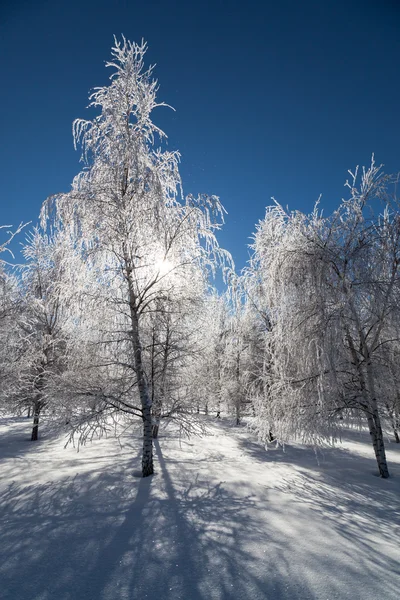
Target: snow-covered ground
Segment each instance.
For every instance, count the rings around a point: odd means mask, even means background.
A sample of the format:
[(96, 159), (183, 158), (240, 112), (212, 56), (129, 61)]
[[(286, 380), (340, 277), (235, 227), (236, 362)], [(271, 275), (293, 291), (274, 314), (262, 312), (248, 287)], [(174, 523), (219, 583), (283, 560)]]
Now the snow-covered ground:
[(26, 419), (3, 419), (0, 428), (1, 477), (0, 490), (0, 597), (4, 600), (283, 600), (308, 599), (397, 600), (400, 596), (400, 448), (390, 443), (387, 451), (392, 479), (379, 479), (368, 437), (351, 430), (342, 445), (318, 452), (297, 445), (265, 451), (246, 431), (223, 422), (210, 421), (209, 435), (180, 442), (167, 431), (156, 444), (156, 475), (145, 480), (133, 475), (140, 467), (138, 438), (123, 437), (121, 447), (115, 439), (96, 440), (78, 453), (71, 447), (64, 449), (64, 438), (49, 436), (33, 444), (28, 441), (30, 424)]

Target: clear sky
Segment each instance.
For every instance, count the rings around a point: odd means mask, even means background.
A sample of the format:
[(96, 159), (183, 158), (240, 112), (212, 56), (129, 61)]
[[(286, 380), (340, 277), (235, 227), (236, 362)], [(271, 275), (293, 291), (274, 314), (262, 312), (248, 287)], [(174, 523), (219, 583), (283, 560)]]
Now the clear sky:
[(181, 171), (185, 192), (218, 194), (229, 213), (219, 242), (232, 252), (239, 269), (246, 263), (249, 239), (272, 196), (292, 209), (309, 211), (322, 192), (322, 205), (328, 213), (342, 197), (348, 168), (369, 163), (372, 152), (389, 173), (400, 169), (399, 145), (400, 135), (400, 82), (398, 70), (400, 55), (400, 2), (396, 0), (260, 0), (256, 1), (122, 0), (2, 0), (0, 12), (1, 225), (36, 219), (42, 202), (49, 194), (69, 190), (73, 176), (80, 170), (79, 153), (73, 150), (71, 131), (72, 120), (85, 115), (88, 91), (93, 87), (106, 84), (109, 74), (105, 68), (115, 33), (137, 41), (143, 38), (149, 43), (148, 62), (157, 64), (155, 73), (160, 85), (159, 98), (175, 107), (176, 112), (160, 107), (154, 114), (154, 121), (168, 133), (170, 149), (179, 149), (182, 155)]

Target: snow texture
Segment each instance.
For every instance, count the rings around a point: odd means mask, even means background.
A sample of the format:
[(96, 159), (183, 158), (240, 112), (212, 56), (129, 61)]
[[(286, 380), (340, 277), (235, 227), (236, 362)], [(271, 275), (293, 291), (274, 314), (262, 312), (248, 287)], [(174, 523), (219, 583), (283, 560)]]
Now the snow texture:
[(0, 423), (0, 449), (2, 462), (1, 493), (0, 597), (4, 600), (281, 600), (398, 599), (400, 586), (400, 505), (400, 448), (394, 444), (387, 445), (392, 478), (383, 480), (376, 476), (376, 465), (368, 434), (351, 431), (337, 448), (327, 448), (315, 454), (312, 448), (296, 445), (266, 450), (244, 430), (223, 421), (210, 423), (208, 436), (180, 442), (171, 432), (163, 432), (155, 447), (155, 476), (143, 479), (135, 476), (140, 468), (141, 441), (131, 436), (122, 438), (122, 448), (114, 438), (98, 440), (76, 452), (71, 446), (64, 450), (64, 439), (49, 434), (34, 444), (28, 442), (31, 424), (24, 418), (9, 418)]

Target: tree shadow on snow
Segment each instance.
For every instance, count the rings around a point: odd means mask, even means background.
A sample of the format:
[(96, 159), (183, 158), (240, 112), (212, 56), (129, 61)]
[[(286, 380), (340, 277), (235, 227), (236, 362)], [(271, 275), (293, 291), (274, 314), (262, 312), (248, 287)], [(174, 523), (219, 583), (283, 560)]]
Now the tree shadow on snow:
[(48, 422), (41, 423), (39, 427), (39, 439), (35, 441), (31, 441), (31, 437), (33, 424), (33, 417), (2, 417), (0, 420), (0, 426), (4, 427), (0, 434), (0, 455), (1, 459), (13, 458), (22, 459), (28, 453), (45, 451), (48, 452), (48, 446), (49, 442), (53, 441), (58, 444), (60, 436), (63, 432), (62, 426), (50, 428)]
[[(395, 574), (400, 584), (400, 564), (397, 546), (400, 532), (400, 464), (388, 461), (391, 477), (388, 481), (379, 478), (372, 447), (370, 451), (371, 456), (357, 455), (338, 445), (316, 449), (309, 446), (297, 445), (287, 445), (283, 448), (270, 445), (268, 451), (261, 444), (240, 433), (236, 435), (240, 449), (263, 470), (285, 465), (293, 467), (289, 470), (276, 469), (276, 479), (271, 487), (314, 511), (338, 535), (339, 547), (345, 561), (344, 569), (353, 564), (357, 566), (356, 581), (360, 580), (360, 573), (387, 588), (385, 592), (383, 588), (376, 593), (386, 598), (395, 598), (398, 592), (387, 574)], [(369, 449), (369, 433), (352, 430), (343, 432), (343, 438), (362, 444)], [(394, 444), (388, 447), (388, 451), (400, 451)], [(392, 552), (388, 554), (388, 547), (392, 545)]]
[[(394, 497), (383, 494), (380, 479), (371, 477), (374, 484), (366, 487), (361, 478), (351, 482), (333, 470), (339, 465), (337, 456), (325, 470), (318, 464), (312, 451), (300, 457), (300, 450), (269, 452), (239, 434), (238, 443), (243, 453), (260, 469), (269, 469), (269, 463), (288, 462), (298, 467), (296, 477), (280, 477), (275, 488), (257, 487), (257, 481), (238, 481), (235, 488), (198, 469), (192, 461), (176, 460), (176, 449), (171, 452), (172, 461), (166, 460), (159, 443), (155, 442), (156, 474), (144, 480), (133, 477), (134, 468), (139, 464), (140, 441), (133, 441), (131, 456), (122, 455), (120, 461), (107, 466), (95, 463), (92, 471), (57, 481), (23, 486), (12, 482), (0, 500), (1, 543), (0, 548), (0, 575), (4, 600), (216, 600), (301, 600), (325, 598), (315, 586), (315, 579), (323, 578), (336, 569), (331, 587), (339, 599), (357, 597), (346, 593), (349, 577), (361, 583), (360, 565), (368, 584), (374, 579), (386, 600), (396, 598), (397, 592), (388, 581), (379, 580), (382, 573), (396, 568), (395, 561), (374, 544), (361, 534), (360, 527), (374, 529), (373, 518), (378, 518), (383, 535), (393, 535), (393, 514), (385, 514), (385, 509), (393, 510)], [(316, 536), (328, 540), (332, 526), (340, 539), (352, 542), (335, 555), (330, 547), (325, 554), (318, 543), (306, 540), (310, 522), (299, 513), (297, 501), (305, 504), (328, 520), (329, 527), (317, 531)], [(348, 550), (359, 549), (356, 563)], [(371, 471), (372, 467), (367, 461), (361, 468)], [(379, 591), (370, 585), (371, 598)], [(284, 501), (288, 495), (296, 497), (294, 502)], [(338, 549), (337, 539), (331, 543)]]
[(250, 496), (232, 496), (218, 483), (214, 485), (190, 476), (187, 483), (177, 491), (170, 476), (160, 446), (156, 443), (158, 471), (155, 476), (143, 479), (132, 477), (132, 461), (125, 459), (117, 466), (103, 467), (55, 482), (26, 485), (10, 484), (0, 500), (0, 520), (3, 525), (0, 552), (0, 575), (4, 600), (76, 600), (118, 600), (122, 599), (137, 600), (204, 600), (237, 598), (239, 587), (243, 598), (266, 598), (260, 582), (246, 573), (246, 567), (252, 560), (252, 554), (238, 542), (238, 536), (249, 541), (258, 529), (246, 519), (246, 511), (255, 503)]

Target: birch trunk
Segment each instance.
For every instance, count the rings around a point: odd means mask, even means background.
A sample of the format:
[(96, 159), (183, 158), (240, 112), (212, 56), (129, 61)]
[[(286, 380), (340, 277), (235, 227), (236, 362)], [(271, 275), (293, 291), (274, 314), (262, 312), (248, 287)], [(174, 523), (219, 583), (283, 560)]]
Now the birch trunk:
[(33, 407), (33, 425), (31, 437), (31, 441), (37, 441), (38, 439), (39, 420), (41, 411), (45, 404), (43, 401), (43, 395), (42, 391), (44, 383), (44, 367), (43, 363), (42, 363), (35, 385), (37, 392), (34, 398)]
[(368, 414), (367, 416), (369, 429), (376, 458), (378, 466), (379, 472), (380, 477), (385, 478), (389, 478), (389, 473), (387, 465), (383, 436), (380, 420), (378, 413), (372, 415)]
[(132, 329), (131, 334), (134, 356), (135, 373), (136, 375), (141, 405), (143, 425), (143, 443), (142, 466), (142, 476), (146, 477), (154, 474), (153, 459), (152, 426), (151, 411), (151, 400), (143, 367), (142, 352), (139, 329), (139, 319), (135, 296), (131, 278), (132, 269), (128, 260), (125, 258), (127, 267), (127, 278), (129, 290), (129, 300), (131, 324)]
[(236, 368), (235, 372), (236, 378), (236, 395), (235, 399), (236, 419), (236, 426), (240, 426), (241, 416), (241, 399), (240, 395), (241, 391), (240, 386), (240, 352), (238, 348), (236, 359)]
[(400, 438), (398, 432), (399, 426), (399, 420), (394, 409), (391, 409), (389, 405), (386, 402), (386, 407), (389, 417), (390, 422), (393, 432), (395, 440), (396, 443), (400, 443)]
[(157, 439), (161, 420), (163, 403), (165, 402), (167, 391), (167, 372), (170, 348), (170, 330), (167, 322), (166, 336), (164, 346), (163, 359), (161, 377), (161, 383), (158, 397), (154, 400), (152, 419), (153, 417), (153, 422), (152, 433), (153, 439)]
[(152, 419), (152, 435), (153, 439), (157, 439), (158, 437), (159, 427), (161, 419), (161, 410), (162, 412), (161, 404), (159, 401), (155, 401), (154, 406), (153, 404)]
[(370, 399), (369, 397), (369, 405), (371, 410), (367, 415), (369, 430), (378, 466), (380, 478), (389, 478), (389, 474), (386, 457), (383, 435), (380, 418), (375, 391), (374, 379), (372, 365), (370, 361), (367, 362), (367, 375)]
[[(382, 478), (389, 478), (389, 473), (387, 463), (380, 418), (378, 408), (375, 390), (374, 377), (373, 369), (370, 357), (368, 359), (366, 366), (366, 380), (364, 375), (363, 368), (359, 361), (355, 346), (348, 327), (346, 327), (346, 334), (354, 364), (356, 367), (362, 393), (365, 399), (365, 403), (368, 408), (365, 411), (367, 418), (369, 430), (378, 466), (379, 474)], [(359, 336), (362, 338), (365, 348), (365, 355), (369, 356), (369, 352), (366, 346), (364, 336)]]
[(398, 411), (396, 407), (393, 412), (393, 429), (396, 443), (400, 443), (400, 438), (399, 434), (400, 428), (400, 416)]
[(240, 425), (241, 417), (240, 405), (238, 401), (237, 400), (236, 409), (236, 426), (238, 426)]
[(37, 404), (35, 404), (33, 412), (33, 425), (31, 437), (31, 441), (37, 441), (38, 439), (39, 420), (40, 414), (40, 406)]
[(154, 473), (153, 458), (152, 426), (151, 413), (151, 407), (146, 405), (143, 409), (143, 445), (142, 468), (142, 476), (145, 477), (152, 475)]
[(132, 331), (132, 338), (134, 350), (135, 370), (137, 379), (142, 412), (143, 426), (143, 444), (142, 467), (142, 476), (146, 477), (153, 474), (154, 470), (153, 465), (152, 421), (151, 414), (151, 399), (149, 395), (148, 388), (145, 376), (142, 359), (142, 351), (139, 334), (139, 327), (137, 314), (135, 310), (131, 309)]

